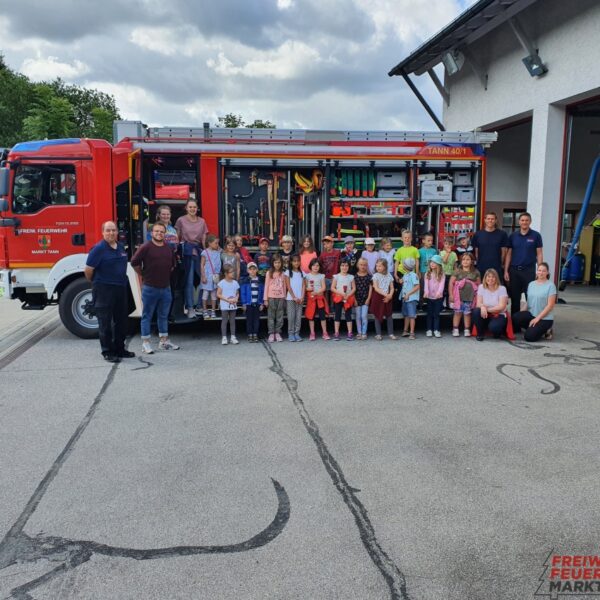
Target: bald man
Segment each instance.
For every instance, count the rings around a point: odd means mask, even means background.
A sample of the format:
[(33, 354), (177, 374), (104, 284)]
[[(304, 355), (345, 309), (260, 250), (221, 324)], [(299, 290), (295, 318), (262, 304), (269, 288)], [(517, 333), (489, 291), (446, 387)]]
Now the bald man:
[(103, 239), (92, 248), (86, 261), (85, 276), (92, 284), (94, 308), (97, 316), (99, 327), (99, 335), (102, 355), (106, 361), (113, 363), (119, 362), (123, 358), (130, 358), (135, 356), (134, 352), (127, 351), (124, 344), (127, 331), (128, 302), (127, 289), (127, 278), (126, 274), (128, 259), (125, 247), (117, 241), (118, 232), (116, 224), (110, 220), (102, 225), (102, 233)]

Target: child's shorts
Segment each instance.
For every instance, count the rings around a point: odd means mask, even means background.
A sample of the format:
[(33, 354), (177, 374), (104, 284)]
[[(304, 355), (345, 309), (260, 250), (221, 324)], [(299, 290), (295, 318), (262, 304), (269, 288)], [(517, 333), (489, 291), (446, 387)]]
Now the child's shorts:
[(418, 302), (416, 300), (412, 301), (403, 301), (402, 306), (402, 313), (404, 317), (409, 318), (416, 318), (417, 314), (417, 306)]
[(457, 309), (453, 309), (455, 313), (461, 313), (465, 315), (470, 315), (472, 312), (472, 306), (471, 302), (461, 302), (459, 308)]

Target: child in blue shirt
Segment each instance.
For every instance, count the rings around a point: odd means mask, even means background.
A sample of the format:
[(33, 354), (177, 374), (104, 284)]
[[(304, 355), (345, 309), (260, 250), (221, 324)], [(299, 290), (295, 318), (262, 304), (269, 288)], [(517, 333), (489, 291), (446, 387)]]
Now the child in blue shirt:
[(415, 338), (415, 328), (420, 286), (419, 277), (414, 271), (416, 264), (415, 258), (407, 258), (403, 260), (403, 267), (406, 272), (404, 276), (400, 295), (402, 302), (402, 311), (404, 318), (404, 328), (402, 337), (408, 337), (413, 341)]

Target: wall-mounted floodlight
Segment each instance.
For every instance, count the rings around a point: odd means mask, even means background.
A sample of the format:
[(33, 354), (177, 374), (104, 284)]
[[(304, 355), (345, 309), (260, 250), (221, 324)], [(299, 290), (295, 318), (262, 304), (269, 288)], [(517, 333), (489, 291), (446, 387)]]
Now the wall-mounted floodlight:
[(446, 53), (442, 58), (442, 62), (444, 65), (447, 74), (451, 76), (459, 72), (464, 64), (465, 58), (463, 54), (459, 50), (455, 50)]
[(538, 77), (543, 75), (548, 72), (548, 68), (544, 65), (540, 57), (537, 53), (533, 53), (522, 59), (522, 61), (526, 67), (531, 77)]

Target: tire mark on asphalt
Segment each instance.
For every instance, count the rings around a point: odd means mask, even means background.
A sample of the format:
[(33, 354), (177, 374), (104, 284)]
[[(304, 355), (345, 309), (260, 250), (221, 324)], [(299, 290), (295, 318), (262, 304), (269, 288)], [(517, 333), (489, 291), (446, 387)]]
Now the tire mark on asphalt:
[(291, 511), (289, 497), (283, 486), (276, 479), (271, 479), (277, 498), (277, 511), (269, 525), (248, 540), (232, 544), (222, 545), (175, 546), (171, 547), (143, 549), (113, 546), (85, 540), (72, 540), (57, 536), (38, 535), (32, 538), (23, 532), (18, 533), (13, 539), (13, 545), (21, 562), (33, 562), (44, 559), (61, 564), (40, 576), (11, 590), (11, 597), (16, 600), (34, 600), (30, 593), (58, 576), (87, 562), (96, 554), (115, 558), (128, 558), (138, 560), (149, 560), (208, 554), (227, 554), (244, 552), (265, 546), (279, 535), (288, 523)]
[(313, 420), (305, 406), (304, 402), (298, 391), (298, 382), (285, 371), (277, 355), (271, 346), (263, 340), (262, 343), (272, 361), (271, 371), (278, 375), (286, 387), (308, 433), (315, 444), (321, 459), (334, 485), (342, 497), (344, 502), (353, 516), (358, 529), (362, 543), (372, 561), (384, 578), (389, 588), (392, 600), (410, 600), (407, 590), (405, 576), (381, 546), (366, 509), (355, 493), (358, 490), (348, 483), (342, 469), (328, 448), (326, 443), (320, 433), (317, 423)]
[(67, 443), (33, 493), (20, 515), (0, 543), (0, 570), (14, 561), (12, 541), (22, 533), (27, 522), (36, 509), (52, 482), (71, 453), (93, 417), (106, 392), (114, 380), (118, 365), (116, 362), (111, 368), (101, 388), (84, 417)]

